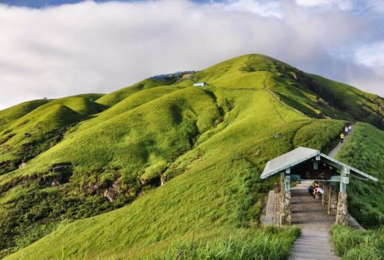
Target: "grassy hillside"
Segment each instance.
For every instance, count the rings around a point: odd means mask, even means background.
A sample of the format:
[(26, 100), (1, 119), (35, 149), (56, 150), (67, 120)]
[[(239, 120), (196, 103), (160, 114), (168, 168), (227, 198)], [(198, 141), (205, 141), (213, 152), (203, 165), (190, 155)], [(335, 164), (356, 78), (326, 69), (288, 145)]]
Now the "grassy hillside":
[(45, 104), (49, 102), (48, 100), (34, 100), (36, 101), (31, 101), (22, 103), (18, 105), (11, 107), (7, 109), (3, 110), (0, 111), (0, 131), (4, 129), (7, 124), (22, 117), (35, 109), (40, 106)]
[(370, 230), (359, 230), (348, 227), (334, 225), (331, 230), (332, 236), (332, 241), (334, 245), (335, 251), (339, 256), (342, 256), (342, 259), (349, 260), (362, 259), (366, 260), (373, 259), (383, 259), (384, 247), (383, 248), (384, 240), (384, 230), (382, 227), (378, 229)]
[(108, 106), (112, 106), (123, 100), (133, 94), (143, 90), (149, 89), (160, 86), (164, 86), (173, 84), (176, 80), (169, 79), (167, 80), (163, 80), (147, 79), (140, 82), (129, 87), (125, 88), (119, 90), (103, 96), (96, 100), (97, 103)]
[[(103, 96), (95, 94), (71, 97), (50, 101), (15, 115), (8, 111), (19, 111), (16, 107), (0, 112), (0, 121), (7, 122), (0, 134), (0, 171), (0, 238), (1, 256), (17, 251), (10, 259), (60, 259), (109, 259), (112, 253), (118, 259), (154, 259), (153, 251), (158, 258), (201, 259), (226, 259), (249, 259), (257, 253), (256, 259), (262, 259), (274, 252), (273, 259), (285, 259), (298, 229), (280, 230), (269, 228), (263, 230), (258, 227), (263, 198), (275, 180), (261, 182), (259, 176), (268, 160), (299, 146), (311, 147), (326, 152), (333, 147), (346, 121), (364, 120), (370, 122), (380, 114), (381, 99), (338, 84), (303, 72), (269, 57), (258, 55), (247, 55), (223, 62), (192, 75), (192, 79), (170, 78), (166, 80), (151, 78), (124, 89)], [(358, 112), (349, 113), (348, 107), (357, 105), (366, 103), (368, 116), (360, 118)], [(209, 86), (202, 88), (191, 87), (192, 82), (205, 81)], [(340, 106), (338, 97), (349, 101), (347, 106)], [(377, 217), (384, 212), (378, 208)]]
[(366, 227), (373, 228), (384, 225), (384, 201), (376, 198), (384, 198), (384, 174), (382, 170), (384, 167), (384, 132), (377, 129), (368, 124), (358, 123), (355, 127), (355, 131), (349, 140), (338, 154), (337, 158), (357, 168), (370, 173), (379, 178), (380, 181), (376, 182), (361, 181), (361, 180), (354, 178), (348, 186), (349, 204), (351, 214), (357, 218)]
[[(312, 147), (318, 147), (322, 136), (326, 136), (328, 140), (337, 134), (342, 122), (303, 120), (293, 124), (285, 124), (281, 127), (272, 126), (269, 130), (282, 136), (275, 139), (271, 133), (264, 130), (251, 128), (234, 142), (228, 143), (229, 137), (241, 130), (247, 124), (247, 120), (240, 121), (184, 155), (171, 166), (172, 170), (164, 173), (169, 177), (170, 172), (180, 175), (161, 187), (143, 196), (129, 206), (110, 213), (64, 226), (42, 240), (13, 257), (17, 258), (34, 259), (37, 255), (47, 259), (61, 255), (63, 248), (57, 247), (53, 250), (51, 245), (58, 244), (64, 246), (64, 254), (70, 258), (91, 259), (98, 257), (107, 259), (112, 255), (124, 258), (150, 257), (155, 250), (158, 256), (170, 254), (185, 243), (189, 245), (196, 243), (205, 249), (216, 250), (216, 243), (236, 243), (260, 250), (251, 236), (262, 236), (257, 228), (263, 197), (272, 185), (262, 184), (259, 177), (261, 165), (270, 157), (288, 151), (293, 148), (296, 139)], [(265, 246), (268, 254), (273, 250), (279, 253), (278, 257), (284, 258), (287, 254), (290, 246), (297, 233), (293, 231), (276, 231), (271, 234), (272, 238)], [(253, 138), (253, 131), (265, 137)], [(247, 119), (256, 122), (260, 120), (257, 116)], [(278, 121), (280, 116), (276, 113), (272, 121)], [(233, 248), (232, 255), (239, 249)], [(80, 241), (90, 241), (86, 245)], [(250, 259), (245, 256), (237, 259)], [(247, 243), (241, 244), (246, 237)], [(309, 131), (302, 131), (306, 126)], [(214, 145), (216, 150), (209, 150)], [(105, 230), (106, 225), (112, 229)], [(313, 130), (316, 137), (312, 136)], [(286, 239), (286, 243), (281, 242)]]
[(105, 107), (86, 98), (95, 98), (100, 96), (95, 94), (82, 97), (76, 96), (55, 100), (43, 100), (27, 102), (0, 112), (0, 115), (7, 124), (3, 125), (3, 129), (0, 133), (0, 147), (2, 152), (0, 155), (0, 175), (16, 169), (20, 166), (25, 164), (38, 155), (52, 147), (60, 141), (68, 129), (81, 121), (88, 119), (93, 115), (98, 113), (105, 109)]
[(384, 112), (384, 99), (376, 95), (371, 94), (363, 92), (353, 87), (337, 82), (326, 79), (319, 76), (310, 75), (315, 80), (315, 85), (318, 84), (323, 87), (326, 94), (319, 94), (321, 98), (321, 96), (333, 96), (334, 102), (336, 107), (352, 116), (355, 120), (367, 122), (383, 130), (384, 130), (384, 122), (383, 118)]
[(364, 123), (357, 123), (353, 134), (339, 152), (337, 158), (355, 167), (371, 174), (379, 178), (378, 182), (363, 181), (353, 177), (351, 177), (350, 183), (347, 188), (350, 213), (365, 227), (372, 229), (367, 231), (355, 230), (345, 227), (334, 226), (332, 229), (332, 239), (336, 253), (348, 260), (361, 259), (382, 259), (384, 239), (384, 203), (382, 199), (378, 199), (384, 197), (384, 175), (382, 170), (384, 166), (383, 157), (384, 159), (384, 132), (379, 130), (371, 125)]

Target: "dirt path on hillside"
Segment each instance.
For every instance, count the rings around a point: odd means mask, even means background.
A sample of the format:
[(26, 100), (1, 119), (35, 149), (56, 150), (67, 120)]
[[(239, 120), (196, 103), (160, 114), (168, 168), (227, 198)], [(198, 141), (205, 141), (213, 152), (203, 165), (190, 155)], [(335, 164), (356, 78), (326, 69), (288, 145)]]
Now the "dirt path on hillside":
[(346, 143), (353, 133), (354, 131), (354, 125), (352, 125), (352, 130), (347, 134), (349, 135), (345, 135), (344, 141), (343, 143), (339, 142), (337, 146), (331, 150), (331, 151), (328, 155), (329, 157), (334, 158), (337, 154), (343, 145), (345, 143)]

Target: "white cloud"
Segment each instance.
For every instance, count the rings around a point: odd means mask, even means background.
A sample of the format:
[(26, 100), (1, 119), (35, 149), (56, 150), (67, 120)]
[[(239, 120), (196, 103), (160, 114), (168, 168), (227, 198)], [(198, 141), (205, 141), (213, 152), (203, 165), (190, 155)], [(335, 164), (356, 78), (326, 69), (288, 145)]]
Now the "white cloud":
[(357, 62), (366, 66), (376, 68), (383, 68), (384, 66), (384, 41), (380, 42), (377, 42), (359, 47), (356, 51), (355, 54), (355, 58)]
[(329, 8), (336, 7), (342, 10), (349, 10), (353, 9), (354, 3), (353, 1), (349, 1), (331, 0), (296, 0), (296, 3), (299, 5), (306, 7), (318, 7)]
[(223, 10), (233, 12), (233, 11), (248, 12), (259, 15), (265, 17), (269, 17), (282, 18), (283, 14), (281, 10), (279, 1), (274, 0), (270, 1), (265, 1), (245, 0), (226, 0), (225, 2), (213, 4), (215, 7), (223, 9)]
[[(370, 9), (362, 15), (334, 6), (313, 10), (292, 1), (253, 1), (247, 0), (225, 1), (221, 3), (199, 4), (184, 0), (162, 0), (156, 1), (123, 3), (113, 2), (98, 4), (91, 1), (42, 9), (12, 8), (0, 4), (0, 109), (25, 100), (46, 97), (53, 98), (88, 92), (110, 92), (134, 83), (149, 76), (181, 70), (203, 69), (216, 63), (236, 56), (251, 53), (262, 53), (287, 62), (305, 71), (319, 74), (348, 83), (358, 83), (357, 87), (384, 96), (384, 88), (375, 82), (384, 82), (384, 75), (380, 74), (375, 67), (367, 67), (367, 59), (363, 63), (361, 57), (370, 57), (372, 64), (374, 59), (381, 55), (382, 50), (371, 51), (367, 46), (384, 41), (383, 20), (382, 15)], [(356, 59), (356, 49), (365, 54)], [(362, 80), (355, 80), (359, 74)], [(351, 74), (351, 63), (354, 70)]]

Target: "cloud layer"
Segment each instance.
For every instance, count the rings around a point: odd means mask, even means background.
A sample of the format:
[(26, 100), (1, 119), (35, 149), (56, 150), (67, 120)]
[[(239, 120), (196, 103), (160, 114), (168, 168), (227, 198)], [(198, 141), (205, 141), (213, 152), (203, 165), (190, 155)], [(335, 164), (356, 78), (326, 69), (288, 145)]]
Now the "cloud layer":
[(97, 3), (90, 1), (74, 4), (49, 7), (42, 9), (32, 9), (0, 5), (0, 109), (27, 100), (45, 97), (54, 98), (83, 93), (107, 93), (134, 83), (149, 76), (182, 70), (198, 70), (236, 56), (251, 53), (262, 53), (291, 64), (307, 72), (314, 73), (353, 85), (363, 90), (384, 96), (384, 5), (377, 1), (326, 1), (322, 0), (268, 1), (238, 0), (200, 3), (184, 0), (161, 0), (155, 1)]

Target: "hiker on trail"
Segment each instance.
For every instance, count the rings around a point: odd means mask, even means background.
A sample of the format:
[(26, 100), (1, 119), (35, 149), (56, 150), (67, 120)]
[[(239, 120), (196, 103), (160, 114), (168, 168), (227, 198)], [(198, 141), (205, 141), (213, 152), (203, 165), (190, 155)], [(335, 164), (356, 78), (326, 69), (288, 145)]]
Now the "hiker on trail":
[(345, 133), (341, 133), (340, 136), (340, 142), (343, 143), (345, 135), (343, 134)]
[(350, 133), (352, 130), (352, 125), (349, 125), (348, 129)]
[(347, 134), (348, 136), (349, 128), (348, 126), (347, 126), (345, 126), (345, 132), (344, 130), (346, 136)]

